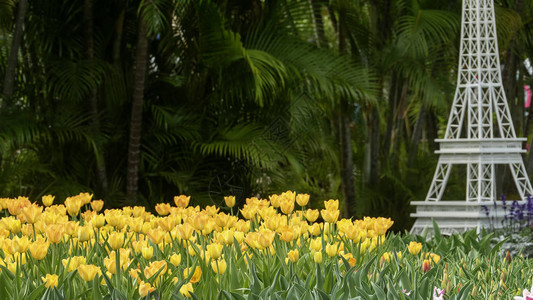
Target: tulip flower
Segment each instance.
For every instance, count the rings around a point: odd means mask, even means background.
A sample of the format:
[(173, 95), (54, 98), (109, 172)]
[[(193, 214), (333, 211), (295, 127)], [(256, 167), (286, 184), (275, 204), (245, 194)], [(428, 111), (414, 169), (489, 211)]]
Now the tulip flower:
[(289, 251), (287, 255), (288, 257), (291, 262), (296, 263), (298, 261), (299, 257), (299, 253), (298, 249), (294, 249), (294, 250)]
[(176, 267), (179, 266), (179, 265), (181, 261), (181, 254), (178, 254), (174, 253), (170, 258), (170, 263)]
[(180, 207), (185, 208), (189, 205), (190, 197), (191, 196), (179, 195), (181, 196), (176, 196), (174, 197), (174, 201), (177, 207)]
[(32, 256), (35, 260), (41, 260), (45, 257), (48, 252), (49, 247), (49, 243), (44, 240), (45, 239), (41, 239), (31, 244), (29, 248)]
[(214, 260), (211, 262), (211, 266), (213, 270), (216, 274), (222, 274), (226, 271), (227, 265), (226, 261), (222, 258), (218, 260)]
[[(190, 280), (188, 281), (191, 283), (195, 283), (199, 282), (202, 274), (201, 268), (198, 265), (195, 269), (193, 274)], [(186, 278), (188, 278), (191, 271), (192, 267), (184, 269), (183, 273), (183, 277)]]
[(94, 215), (91, 220), (94, 227), (96, 228), (100, 228), (104, 226), (106, 219), (104, 215)]
[(78, 228), (78, 239), (80, 242), (84, 242), (89, 240), (91, 237), (92, 230), (91, 229), (89, 226), (83, 226)]
[(164, 216), (168, 215), (170, 212), (170, 208), (171, 208), (170, 204), (166, 203), (160, 203), (155, 206), (156, 211), (159, 215)]
[(307, 221), (311, 222), (311, 223), (316, 221), (319, 216), (319, 212), (318, 209), (313, 209), (315, 210), (309, 209), (307, 209), (304, 215), (307, 220)]
[(422, 245), (422, 244), (417, 242), (411, 241), (408, 245), (407, 247), (409, 251), (412, 255), (416, 255), (421, 251)]
[(323, 259), (323, 256), (321, 251), (320, 251), (313, 253), (313, 258), (314, 262), (318, 264), (322, 263)]
[(145, 247), (143, 247), (141, 251), (142, 255), (144, 259), (149, 260), (153, 257), (153, 247), (149, 246)]
[(43, 208), (37, 205), (31, 205), (22, 209), (22, 214), (27, 222), (31, 224), (32, 224), (36, 223), (40, 216), (41, 216)]
[(100, 268), (94, 265), (80, 264), (77, 269), (79, 275), (84, 281), (88, 282), (93, 280), (98, 272), (100, 272)]
[(223, 249), (223, 245), (218, 243), (212, 243), (214, 244), (207, 245), (207, 251), (210, 257), (214, 260), (218, 259), (221, 255)]
[(52, 205), (54, 200), (55, 196), (49, 195), (45, 195), (47, 196), (42, 196), (42, 202), (44, 206), (48, 207)]
[(189, 298), (191, 295), (190, 293), (194, 292), (194, 290), (193, 286), (191, 282), (188, 283), (183, 285), (182, 285), (179, 291), (182, 295)]
[(324, 221), (330, 223), (336, 223), (339, 216), (340, 213), (339, 210), (323, 210), (325, 209), (321, 210), (321, 214)]
[(46, 231), (46, 235), (49, 241), (54, 244), (58, 244), (63, 238), (64, 232), (64, 226), (61, 224), (53, 224), (48, 226), (45, 230)]
[(303, 207), (307, 205), (309, 201), (310, 196), (307, 194), (298, 194), (296, 197), (296, 202), (297, 202), (299, 206)]
[(46, 277), (41, 277), (42, 281), (45, 283), (45, 287), (52, 289), (53, 289), (58, 286), (58, 275), (54, 274), (46, 274)]
[(327, 201), (324, 201), (324, 206), (326, 210), (328, 210), (333, 211), (338, 210), (339, 204), (339, 200), (333, 200), (331, 199)]
[(155, 288), (151, 286), (151, 284), (150, 283), (146, 283), (143, 281), (141, 281), (139, 285), (139, 293), (140, 297), (145, 297), (151, 292), (155, 291)]
[(25, 236), (21, 237), (15, 236), (12, 240), (14, 250), (19, 253), (23, 253), (27, 251), (30, 245), (30, 243), (29, 239)]
[(100, 200), (94, 200), (90, 202), (90, 203), (92, 210), (96, 212), (100, 212), (102, 209), (104, 205), (104, 201)]
[(280, 203), (280, 207), (282, 212), (287, 215), (291, 213), (294, 209), (294, 201), (289, 200), (285, 200)]
[(115, 250), (119, 249), (123, 246), (124, 242), (124, 234), (122, 233), (117, 233), (115, 232), (110, 235), (108, 240), (109, 244), (113, 250)]
[(225, 199), (224, 200), (227, 207), (231, 208), (235, 206), (236, 199), (235, 196), (227, 196), (223, 198)]

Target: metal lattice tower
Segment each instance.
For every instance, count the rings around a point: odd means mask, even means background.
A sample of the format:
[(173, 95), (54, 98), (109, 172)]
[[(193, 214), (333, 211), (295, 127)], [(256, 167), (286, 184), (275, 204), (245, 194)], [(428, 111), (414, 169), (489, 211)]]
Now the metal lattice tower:
[[(502, 82), (500, 67), (493, 0), (463, 0), (462, 14), (460, 54), (458, 69), (457, 87), (444, 139), (437, 139), (441, 149), (435, 152), (440, 155), (433, 180), (425, 200), (412, 202), (417, 208), (417, 213), (411, 215), (418, 218), (411, 232), (420, 233), (425, 227), (430, 227), (431, 218), (434, 218), (442, 229), (449, 232), (465, 230), (482, 226), (484, 214), (479, 213), (481, 206), (491, 204), (496, 198), (496, 164), (509, 165), (521, 200), (525, 200), (528, 195), (533, 195), (533, 190), (525, 169), (521, 153), (526, 152), (522, 148), (522, 143), (526, 138), (517, 138), (513, 125)], [(463, 164), (467, 166), (466, 201), (441, 201), (453, 164)]]

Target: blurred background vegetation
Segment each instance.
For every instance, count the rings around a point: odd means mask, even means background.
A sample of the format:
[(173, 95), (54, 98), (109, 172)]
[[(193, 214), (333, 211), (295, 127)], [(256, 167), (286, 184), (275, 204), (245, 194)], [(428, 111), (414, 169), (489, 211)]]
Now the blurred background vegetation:
[[(53, 194), (60, 200), (86, 190), (105, 200), (106, 206), (141, 205), (152, 206), (180, 194), (192, 195), (192, 204), (209, 205), (223, 203), (222, 195), (236, 195), (240, 205), (249, 196), (263, 197), (288, 190), (311, 194), (311, 207), (319, 207), (324, 199), (340, 198), (345, 217), (381, 216), (394, 218), (396, 231), (411, 227), (409, 200), (424, 200), (436, 165), (435, 138), (442, 137), (455, 88), (459, 41), (461, 1), (437, 0), (118, 0), (48, 1), (0, 0), (0, 197), (28, 196), (37, 201), (42, 195)], [(531, 85), (532, 77), (524, 62), (533, 55), (533, 4), (528, 0), (495, 1), (504, 82), (518, 135), (531, 136), (530, 108), (524, 108), (524, 85)], [(456, 172), (447, 191), (449, 199), (464, 199), (464, 174)], [(533, 157), (525, 157), (528, 170), (533, 167)], [(500, 191), (509, 193), (504, 179)]]

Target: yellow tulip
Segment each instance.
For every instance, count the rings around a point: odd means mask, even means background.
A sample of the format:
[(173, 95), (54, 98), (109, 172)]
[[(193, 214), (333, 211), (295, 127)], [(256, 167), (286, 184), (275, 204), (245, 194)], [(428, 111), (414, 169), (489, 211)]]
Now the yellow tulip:
[(146, 283), (143, 281), (141, 281), (139, 285), (139, 293), (140, 297), (146, 297), (149, 293), (154, 291), (155, 289), (156, 288), (152, 287), (150, 283)]
[(170, 212), (171, 207), (170, 204), (166, 203), (160, 203), (155, 206), (156, 211), (159, 215), (164, 216), (168, 215)]
[(320, 238), (315, 238), (317, 239), (311, 239), (309, 248), (315, 251), (321, 251), (322, 249), (322, 242)]
[(214, 244), (207, 245), (207, 251), (210, 257), (214, 260), (218, 259), (221, 255), (223, 249), (223, 245), (218, 243), (212, 243)]
[(330, 210), (333, 211), (338, 210), (339, 204), (339, 200), (333, 200), (331, 199), (327, 201), (324, 201), (324, 205), (326, 210)]
[(27, 222), (31, 224), (32, 224), (36, 223), (40, 216), (41, 216), (43, 208), (37, 205), (31, 205), (22, 209), (22, 214)]
[(176, 267), (178, 267), (181, 261), (181, 254), (176, 254), (175, 252), (170, 258), (170, 263)]
[(30, 243), (29, 239), (25, 236), (21, 238), (22, 237), (14, 236), (12, 240), (14, 250), (19, 253), (23, 253), (27, 251), (29, 247)]
[(282, 212), (287, 215), (291, 213), (294, 209), (294, 201), (288, 200), (283, 200), (285, 201), (281, 201), (280, 206)]
[(408, 245), (407, 247), (409, 251), (412, 255), (416, 255), (420, 252), (422, 247), (422, 243), (418, 243), (418, 242), (411, 241)]
[(100, 268), (94, 265), (80, 264), (77, 269), (79, 275), (83, 280), (87, 282), (92, 281), (95, 277), (100, 271)]
[(45, 195), (47, 196), (42, 196), (42, 202), (44, 206), (48, 207), (52, 205), (54, 200), (55, 196), (49, 195)]
[(49, 243), (47, 242), (43, 239), (42, 239), (35, 242), (30, 245), (30, 252), (32, 256), (35, 260), (41, 260), (45, 257), (48, 252), (49, 247)]
[(129, 224), (128, 224), (132, 231), (136, 233), (140, 233), (142, 230), (143, 225), (144, 223), (144, 219), (139, 217), (135, 217), (130, 220)]
[(208, 215), (205, 213), (199, 213), (192, 217), (191, 224), (195, 229), (201, 232), (205, 227), (206, 226), (209, 219)]
[(224, 199), (226, 206), (230, 208), (234, 207), (236, 200), (235, 196), (225, 196)]
[(296, 202), (297, 202), (299, 206), (303, 207), (307, 205), (309, 201), (310, 196), (307, 194), (298, 194), (296, 197)]
[(310, 234), (314, 236), (317, 236), (321, 234), (322, 233), (322, 229), (319, 223), (314, 223), (309, 229)]
[(194, 292), (194, 289), (192, 283), (189, 282), (189, 283), (182, 285), (179, 291), (182, 295), (189, 298), (191, 295), (190, 293)]
[(214, 260), (211, 262), (211, 266), (213, 270), (216, 274), (222, 274), (226, 271), (227, 265), (226, 261), (222, 258), (218, 260)]
[(91, 221), (92, 221), (93, 226), (98, 229), (99, 228), (103, 227), (105, 223), (106, 219), (104, 215), (98, 214), (93, 216)]
[(54, 274), (46, 274), (46, 277), (41, 277), (43, 282), (45, 283), (45, 287), (52, 289), (53, 289), (58, 286), (58, 275)]
[(157, 229), (152, 229), (148, 232), (147, 236), (150, 240), (153, 243), (157, 245), (158, 244), (162, 242), (162, 241), (165, 236), (166, 232), (160, 229), (161, 228), (155, 228)]
[(109, 244), (113, 250), (115, 250), (119, 249), (123, 246), (124, 242), (124, 235), (123, 233), (119, 233), (115, 232), (110, 235), (109, 236), (108, 240)]
[[(114, 255), (110, 256), (112, 257), (108, 257), (104, 258), (104, 265), (109, 273), (114, 274), (116, 274), (116, 259)], [(112, 253), (114, 253), (113, 251)]]
[(179, 207), (186, 208), (189, 204), (190, 200), (190, 196), (180, 195), (181, 196), (176, 196), (174, 197), (174, 201), (177, 207)]
[(153, 251), (154, 251), (152, 246), (146, 246), (148, 247), (143, 247), (141, 251), (142, 255), (144, 259), (149, 260), (153, 257)]
[(194, 229), (190, 224), (186, 223), (184, 224), (182, 224), (177, 227), (179, 237), (184, 240), (188, 240), (191, 239)]
[(313, 209), (315, 210), (309, 209), (307, 209), (304, 215), (307, 220), (312, 223), (313, 222), (319, 217), (319, 213), (318, 209)]
[[(62, 263), (65, 268), (67, 268), (67, 272), (69, 272), (73, 271), (77, 269), (79, 265), (87, 263), (86, 262), (86, 258), (82, 256), (75, 256), (68, 259), (64, 259), (63, 258)], [(67, 267), (68, 265), (68, 269)]]
[(322, 209), (321, 212), (322, 218), (323, 218), (325, 222), (331, 223), (335, 223), (337, 220), (339, 216), (339, 210), (326, 210)]
[(46, 235), (49, 241), (54, 244), (58, 244), (63, 238), (64, 232), (64, 226), (61, 224), (51, 224), (53, 225), (48, 225), (45, 230), (46, 231)]
[[(188, 281), (191, 283), (196, 283), (200, 280), (202, 273), (201, 269), (198, 265), (195, 269), (193, 274), (190, 280)], [(186, 278), (188, 278), (191, 271), (192, 267), (184, 269), (183, 273), (183, 277)]]
[(145, 213), (145, 207), (141, 206), (134, 206), (132, 210), (132, 215), (136, 218), (142, 217)]
[(92, 230), (91, 229), (89, 226), (83, 226), (78, 228), (78, 239), (80, 242), (84, 242), (89, 240), (91, 237)]
[(331, 257), (336, 256), (338, 251), (338, 247), (337, 245), (327, 244), (326, 247), (326, 252), (330, 258)]
[(287, 255), (288, 255), (289, 260), (294, 263), (296, 263), (298, 261), (299, 257), (299, 253), (298, 249), (294, 249), (294, 250), (289, 251)]
[(323, 256), (321, 251), (320, 251), (313, 253), (313, 258), (314, 262), (318, 264), (322, 263), (323, 259)]
[(98, 212), (102, 210), (104, 205), (104, 201), (100, 200), (94, 200), (90, 202), (91, 207), (93, 211)]
[(65, 200), (64, 204), (66, 208), (69, 215), (73, 217), (77, 215), (79, 212), (81, 208), (82, 204), (79, 198), (73, 197), (69, 197)]

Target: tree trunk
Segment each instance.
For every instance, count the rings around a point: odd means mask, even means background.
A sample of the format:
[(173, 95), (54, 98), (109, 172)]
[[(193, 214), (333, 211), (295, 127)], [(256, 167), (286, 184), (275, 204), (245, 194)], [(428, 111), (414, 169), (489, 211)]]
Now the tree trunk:
[(139, 26), (136, 56), (135, 85), (132, 102), (129, 145), (128, 148), (127, 185), (127, 196), (129, 201), (133, 202), (137, 202), (138, 184), (138, 178), (140, 158), (141, 133), (142, 129), (142, 108), (143, 104), (145, 80), (147, 68), (148, 47), (147, 28), (144, 18), (144, 14), (141, 12), (139, 19)]
[(408, 165), (407, 163), (408, 168), (412, 168), (415, 162), (416, 158), (418, 154), (418, 150), (421, 138), (422, 138), (423, 129), (425, 125), (427, 110), (423, 102), (420, 107), (418, 115), (412, 135), (409, 147), (408, 160)]
[(18, 54), (22, 38), (23, 29), (26, 11), (27, 11), (27, 0), (19, 0), (16, 20), (12, 42), (10, 52), (7, 63), (5, 75), (3, 83), (3, 88), (2, 92), (4, 98), (1, 104), (1, 108), (4, 109), (7, 107), (7, 100), (11, 98), (13, 94), (13, 89), (14, 85), (16, 68), (18, 60)]
[[(396, 109), (398, 101), (399, 80), (397, 75), (394, 72), (391, 77), (391, 83), (390, 94), (388, 98), (388, 105), (387, 126), (384, 138), (382, 151), (383, 153), (382, 157), (383, 159), (382, 161), (386, 163), (387, 167), (389, 164), (389, 155), (391, 147), (392, 141), (392, 137), (394, 130), (395, 119), (396, 113)], [(380, 90), (381, 92), (383, 83), (380, 83)], [(383, 97), (380, 91), (380, 98)]]
[(353, 169), (353, 153), (351, 139), (351, 128), (350, 124), (352, 123), (350, 111), (352, 111), (349, 107), (350, 105), (346, 99), (342, 96), (340, 107), (341, 105), (340, 120), (339, 119), (340, 125), (341, 165), (341, 178), (345, 209), (345, 217), (349, 218), (355, 215), (355, 205), (356, 207), (355, 191)]
[[(341, 95), (340, 102), (339, 124), (340, 132), (341, 160), (341, 178), (343, 194), (344, 195), (345, 217), (349, 218), (355, 214), (356, 201), (355, 196), (355, 189), (353, 171), (353, 159), (351, 137), (351, 129), (350, 127), (352, 115), (349, 102), (347, 98)], [(346, 39), (345, 16), (346, 12), (342, 8), (339, 12), (338, 25), (338, 37), (339, 51), (340, 55), (347, 55)]]
[(126, 8), (122, 9), (117, 20), (117, 22), (115, 30), (115, 37), (113, 45), (113, 63), (116, 67), (120, 65), (120, 54), (124, 22)]
[(320, 0), (308, 0), (310, 6), (312, 10), (312, 18), (314, 25), (314, 32), (317, 46), (320, 48), (327, 48), (327, 40), (325, 34), (323, 20), (321, 12), (322, 4)]
[(372, 110), (372, 114), (371, 123), (372, 123), (371, 130), (370, 162), (369, 184), (373, 186), (377, 184), (379, 175), (378, 171), (379, 165), (380, 131), (380, 127), (379, 112), (377, 106), (375, 105)]
[[(84, 11), (83, 17), (86, 51), (86, 58), (90, 60), (94, 59), (94, 33), (93, 8), (94, 0), (84, 0)], [(97, 142), (95, 152), (97, 170), (98, 192), (105, 195), (108, 185), (106, 167), (102, 142)], [(100, 132), (100, 124), (98, 108), (97, 88), (91, 88), (88, 99), (90, 106), (90, 110), (93, 130), (96, 132)]]

